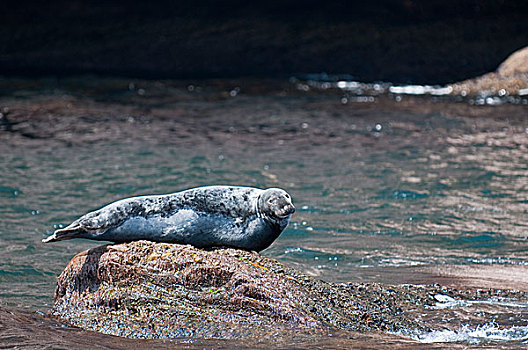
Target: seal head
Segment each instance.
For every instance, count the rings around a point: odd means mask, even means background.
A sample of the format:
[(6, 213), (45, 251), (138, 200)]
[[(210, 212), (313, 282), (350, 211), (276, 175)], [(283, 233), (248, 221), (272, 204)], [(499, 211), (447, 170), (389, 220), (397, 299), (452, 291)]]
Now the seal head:
[(290, 216), (295, 212), (295, 208), (292, 203), (290, 195), (284, 190), (277, 188), (270, 188), (261, 193), (258, 200), (258, 213), (274, 222), (279, 222), (285, 220), (289, 220)]

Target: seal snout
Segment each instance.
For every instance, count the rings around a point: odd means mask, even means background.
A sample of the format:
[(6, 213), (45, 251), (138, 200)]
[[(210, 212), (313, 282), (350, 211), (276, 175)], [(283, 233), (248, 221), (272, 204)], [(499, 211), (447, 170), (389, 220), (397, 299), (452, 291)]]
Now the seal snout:
[(278, 209), (277, 216), (280, 218), (285, 218), (294, 213), (295, 212), (295, 208), (293, 204), (289, 203), (285, 205), (279, 210)]
[(283, 210), (284, 210), (284, 212), (288, 215), (290, 215), (294, 213), (296, 209), (294, 205), (292, 204), (288, 204), (290, 205), (285, 206)]

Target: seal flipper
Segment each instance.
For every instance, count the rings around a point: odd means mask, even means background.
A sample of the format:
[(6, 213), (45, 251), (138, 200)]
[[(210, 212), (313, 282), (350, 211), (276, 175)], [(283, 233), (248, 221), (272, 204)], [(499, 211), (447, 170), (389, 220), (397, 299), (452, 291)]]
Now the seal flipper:
[(82, 238), (87, 231), (81, 226), (77, 224), (76, 226), (70, 225), (65, 228), (56, 230), (52, 235), (42, 240), (43, 243), (55, 242), (57, 241), (66, 240), (74, 238)]
[(101, 225), (101, 219), (99, 221), (100, 211), (101, 210), (89, 213), (76, 220), (66, 227), (57, 230), (50, 236), (42, 240), (43, 243), (53, 242), (77, 238), (92, 238), (97, 235), (106, 231), (108, 226), (113, 222), (104, 222)]
[(45, 243), (71, 239), (76, 238), (84, 238), (100, 240), (99, 236), (103, 234), (110, 228), (119, 226), (129, 214), (130, 209), (128, 207), (124, 210), (120, 208), (123, 204), (123, 203), (130, 202), (133, 198), (118, 201), (110, 204), (98, 210), (85, 214), (66, 227), (57, 230), (50, 236), (41, 241)]

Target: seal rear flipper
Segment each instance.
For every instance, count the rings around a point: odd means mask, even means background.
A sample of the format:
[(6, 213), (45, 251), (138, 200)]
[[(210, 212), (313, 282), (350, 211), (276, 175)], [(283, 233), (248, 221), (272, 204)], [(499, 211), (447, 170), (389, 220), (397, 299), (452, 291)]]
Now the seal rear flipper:
[(65, 228), (56, 230), (52, 235), (42, 240), (43, 243), (55, 242), (58, 241), (84, 237), (86, 230), (81, 226), (73, 226), (71, 225)]

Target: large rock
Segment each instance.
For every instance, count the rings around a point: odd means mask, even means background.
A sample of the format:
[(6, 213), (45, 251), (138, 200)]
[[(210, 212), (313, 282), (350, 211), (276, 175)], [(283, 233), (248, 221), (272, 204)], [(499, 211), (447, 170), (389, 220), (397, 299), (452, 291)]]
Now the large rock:
[(504, 96), (508, 95), (513, 96), (522, 95), (520, 96), (528, 95), (528, 46), (511, 54), (498, 68), (495, 72), (491, 72), (478, 77), (455, 83), (450, 85), (452, 89), (452, 94), (466, 96)]
[(512, 54), (498, 67), (497, 72), (502, 77), (511, 76), (522, 74), (528, 74), (528, 46), (517, 51)]
[(216, 338), (263, 337), (277, 334), (281, 331), (309, 331), (325, 329), (398, 331), (405, 329), (425, 329), (406, 312), (435, 302), (430, 293), (412, 291), (407, 287), (387, 287), (376, 284), (331, 284), (308, 277), (273, 260), (254, 253), (231, 249), (207, 251), (188, 246), (141, 241), (124, 244), (103, 246), (80, 253), (73, 258), (59, 278), (52, 314), (75, 326), (104, 333), (135, 338), (177, 338), (181, 337)]

